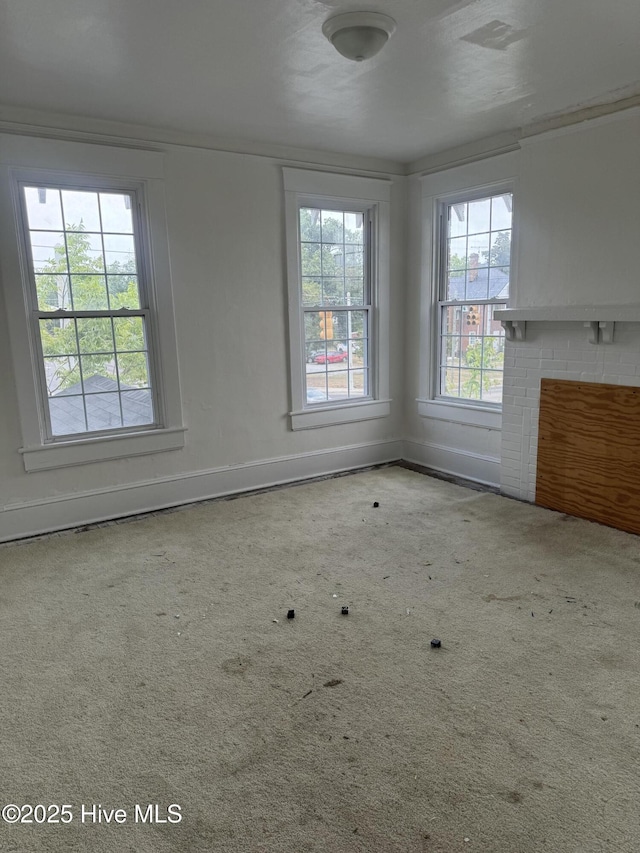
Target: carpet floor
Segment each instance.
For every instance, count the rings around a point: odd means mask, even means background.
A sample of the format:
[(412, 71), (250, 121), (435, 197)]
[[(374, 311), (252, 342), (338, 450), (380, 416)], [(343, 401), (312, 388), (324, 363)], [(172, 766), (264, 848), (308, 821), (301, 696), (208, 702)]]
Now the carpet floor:
[(305, 853), (458, 853), (636, 853), (640, 844), (640, 539), (631, 535), (394, 466), (1, 547), (0, 552), (0, 802), (0, 850), (27, 853), (74, 851)]

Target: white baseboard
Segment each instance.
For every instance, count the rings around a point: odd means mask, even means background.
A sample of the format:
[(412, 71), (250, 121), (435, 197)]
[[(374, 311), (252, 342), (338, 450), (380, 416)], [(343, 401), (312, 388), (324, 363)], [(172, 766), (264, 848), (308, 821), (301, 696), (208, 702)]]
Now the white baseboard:
[(451, 475), (494, 487), (500, 487), (500, 459), (471, 452), (427, 442), (420, 442), (404, 440), (404, 461), (415, 463), (442, 473)]
[(370, 466), (400, 460), (402, 456), (403, 442), (391, 440), (337, 448), (190, 473), (113, 487), (60, 496), (3, 507), (0, 513), (0, 542), (46, 533), (208, 499)]

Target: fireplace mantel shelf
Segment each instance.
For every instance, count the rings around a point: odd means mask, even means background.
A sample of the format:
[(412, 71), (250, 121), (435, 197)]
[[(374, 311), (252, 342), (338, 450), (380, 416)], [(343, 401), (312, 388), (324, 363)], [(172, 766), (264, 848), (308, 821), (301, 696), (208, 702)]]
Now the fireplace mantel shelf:
[(640, 307), (619, 305), (617, 306), (570, 306), (517, 308), (497, 310), (494, 315), (503, 325), (507, 339), (513, 341), (524, 341), (526, 336), (526, 325), (530, 322), (582, 322), (587, 330), (588, 340), (592, 343), (613, 343), (615, 322), (640, 322)]

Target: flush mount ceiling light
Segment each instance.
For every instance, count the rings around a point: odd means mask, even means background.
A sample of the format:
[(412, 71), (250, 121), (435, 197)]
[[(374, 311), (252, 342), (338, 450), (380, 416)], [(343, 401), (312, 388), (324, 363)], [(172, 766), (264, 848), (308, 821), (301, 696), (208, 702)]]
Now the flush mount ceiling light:
[(323, 33), (339, 53), (348, 59), (359, 62), (375, 56), (382, 48), (395, 31), (396, 27), (395, 21), (387, 15), (371, 12), (353, 12), (337, 15), (327, 20), (323, 25), (322, 29)]

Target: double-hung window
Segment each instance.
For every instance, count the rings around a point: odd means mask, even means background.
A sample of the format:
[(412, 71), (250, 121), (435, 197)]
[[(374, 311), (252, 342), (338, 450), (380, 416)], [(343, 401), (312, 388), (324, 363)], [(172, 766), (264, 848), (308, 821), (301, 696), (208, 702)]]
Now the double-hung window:
[(178, 449), (184, 446), (177, 353), (164, 200), (161, 154), (90, 145), (11, 137), (0, 151), (0, 215), (7, 226), (0, 231), (0, 257), (23, 442), (20, 449), (27, 472)]
[(511, 274), (512, 192), (501, 192), (497, 194), (456, 198), (440, 203), (440, 230), (438, 274), (438, 345), (436, 398), (499, 407), (502, 401), (505, 334), (500, 322), (493, 312), (507, 307)]
[(150, 313), (139, 218), (141, 209), (137, 193), (132, 190), (20, 181), (19, 188), (28, 270), (27, 300), (36, 352), (46, 441), (64, 440), (74, 436), (155, 428), (158, 422), (153, 327)]
[(383, 416), (389, 413), (388, 384), (388, 181), (285, 169), (285, 186), (287, 206), (287, 234), (293, 410), (291, 414), (292, 428), (299, 429)]

